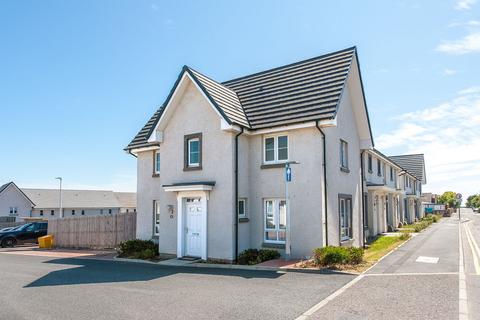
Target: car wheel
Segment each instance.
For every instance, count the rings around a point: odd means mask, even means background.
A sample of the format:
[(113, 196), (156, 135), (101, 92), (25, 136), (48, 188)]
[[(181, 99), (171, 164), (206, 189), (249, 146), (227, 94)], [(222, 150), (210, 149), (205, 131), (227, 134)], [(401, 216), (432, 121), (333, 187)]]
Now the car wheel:
[(2, 247), (14, 247), (16, 244), (17, 243), (15, 239), (13, 238), (7, 238), (2, 241)]

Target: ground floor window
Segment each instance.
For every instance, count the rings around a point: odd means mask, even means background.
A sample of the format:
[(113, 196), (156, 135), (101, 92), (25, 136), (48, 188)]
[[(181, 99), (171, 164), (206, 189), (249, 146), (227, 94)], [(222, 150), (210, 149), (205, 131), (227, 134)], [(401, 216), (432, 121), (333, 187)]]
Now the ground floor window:
[(264, 215), (265, 221), (264, 240), (265, 242), (280, 243), (285, 243), (286, 235), (286, 201), (283, 199), (264, 199)]
[(343, 242), (343, 240), (347, 240), (352, 238), (352, 195), (339, 195), (339, 205), (340, 227), (340, 238)]
[(154, 214), (154, 235), (158, 236), (159, 235), (160, 221), (160, 206), (159, 201), (155, 200), (154, 201), (154, 206), (153, 204)]
[(238, 218), (245, 218), (246, 216), (246, 199), (239, 199), (238, 202)]

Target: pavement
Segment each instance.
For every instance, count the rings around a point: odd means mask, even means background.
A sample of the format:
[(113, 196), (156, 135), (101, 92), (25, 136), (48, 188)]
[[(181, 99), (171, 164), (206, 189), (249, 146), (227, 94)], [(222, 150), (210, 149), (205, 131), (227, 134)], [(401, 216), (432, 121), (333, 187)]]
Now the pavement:
[[(480, 263), (475, 271), (475, 243), (480, 245), (480, 216), (467, 209), (462, 209), (461, 223), (457, 216), (443, 219), (415, 237), (387, 256), (365, 273), (361, 275), (326, 299), (320, 301), (297, 319), (466, 319), (480, 319)], [(470, 235), (475, 239), (468, 241), (465, 226), (471, 229)], [(462, 277), (464, 273), (465, 285), (462, 286)], [(480, 257), (480, 249), (476, 254)]]
[(474, 214), (470, 210), (462, 209), (461, 222), (457, 216), (443, 219), (395, 250), (362, 275), (314, 273), (272, 270), (250, 270), (158, 264), (133, 263), (113, 260), (109, 252), (61, 252), (46, 256), (31, 248), (0, 249), (0, 307), (0, 319), (233, 319), (461, 319), (480, 319), (480, 214)]

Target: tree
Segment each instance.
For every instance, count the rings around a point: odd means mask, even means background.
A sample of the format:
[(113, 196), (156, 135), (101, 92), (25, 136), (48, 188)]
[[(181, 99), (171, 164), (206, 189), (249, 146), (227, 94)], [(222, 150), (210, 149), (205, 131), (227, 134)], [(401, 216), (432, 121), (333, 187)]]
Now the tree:
[(448, 207), (452, 208), (456, 208), (460, 206), (461, 202), (456, 199), (456, 194), (458, 193), (451, 191), (445, 191), (438, 199), (438, 201), (443, 204), (448, 205)]
[(480, 194), (475, 194), (477, 195), (472, 195), (467, 198), (467, 204), (466, 202), (467, 207), (476, 208), (480, 208)]

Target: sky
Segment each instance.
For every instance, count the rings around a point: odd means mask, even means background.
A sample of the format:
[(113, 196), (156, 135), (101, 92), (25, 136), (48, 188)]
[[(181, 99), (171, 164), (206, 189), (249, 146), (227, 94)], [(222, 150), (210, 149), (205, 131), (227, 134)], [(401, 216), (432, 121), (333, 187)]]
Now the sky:
[(159, 1), (86, 0), (78, 1), (45, 1), (2, 0), (0, 4), (0, 183), (14, 181), (21, 187), (58, 187), (55, 177), (62, 176), (65, 188), (109, 189), (119, 191), (136, 191), (136, 159), (122, 151), (167, 96), (183, 65), (188, 65), (217, 80), (222, 81), (357, 45), (368, 108), (376, 147), (386, 154), (425, 153), (427, 181), (424, 191), (441, 192), (451, 190), (467, 195), (480, 192), (480, 0), (384, 1)]

